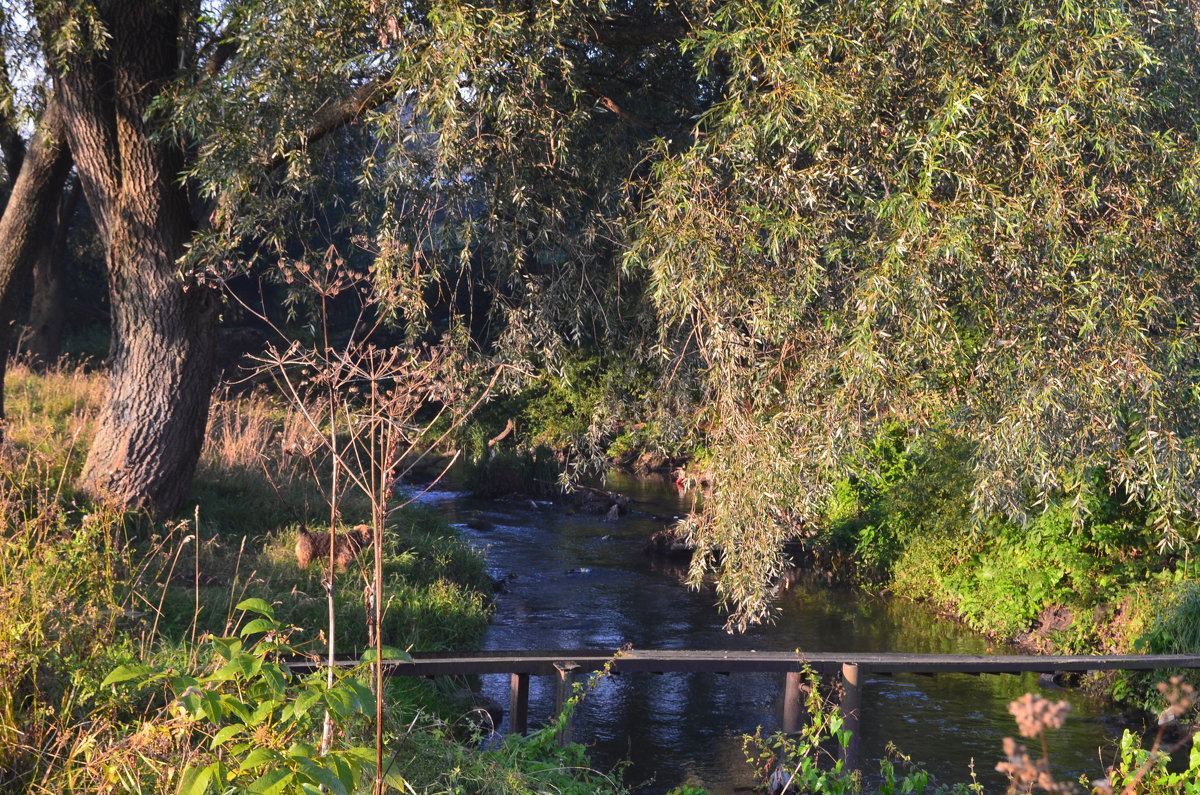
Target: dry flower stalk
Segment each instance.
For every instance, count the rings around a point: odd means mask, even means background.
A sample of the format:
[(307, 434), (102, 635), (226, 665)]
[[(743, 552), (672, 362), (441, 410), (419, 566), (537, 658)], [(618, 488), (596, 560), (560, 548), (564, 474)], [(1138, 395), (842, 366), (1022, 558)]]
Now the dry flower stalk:
[(1052, 773), (1044, 736), (1046, 729), (1062, 727), (1072, 708), (1067, 701), (1051, 702), (1039, 695), (1028, 693), (1009, 704), (1009, 712), (1015, 717), (1020, 735), (1030, 738), (1041, 738), (1043, 751), (1041, 759), (1033, 760), (1026, 747), (1009, 737), (1002, 739), (1005, 759), (996, 765), (996, 770), (1009, 776), (1010, 782), (1008, 792), (1013, 795), (1017, 793), (1030, 793), (1036, 790), (1053, 793), (1076, 793), (1081, 790), (1075, 783), (1055, 781)]

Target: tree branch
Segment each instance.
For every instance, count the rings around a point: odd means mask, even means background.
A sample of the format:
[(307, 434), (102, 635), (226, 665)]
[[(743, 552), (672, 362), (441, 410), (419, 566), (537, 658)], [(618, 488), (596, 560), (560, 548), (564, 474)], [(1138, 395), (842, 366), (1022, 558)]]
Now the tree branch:
[(654, 133), (661, 133), (662, 127), (625, 109), (613, 99), (593, 87), (588, 87), (586, 93), (596, 99), (598, 105), (611, 112), (619, 118), (629, 123), (643, 128)]
[(0, 150), (3, 154), (4, 164), (10, 186), (16, 182), (26, 151), (26, 144), (17, 129), (14, 106), (13, 90), (7, 57), (0, 50), (0, 85), (4, 93), (3, 111), (0, 117)]
[[(305, 143), (312, 143), (339, 129), (348, 125), (364, 114), (378, 107), (391, 98), (390, 93), (385, 90), (386, 81), (380, 77), (357, 88), (348, 95), (337, 101), (327, 102), (316, 111), (312, 124), (301, 134)], [(268, 174), (283, 166), (287, 159), (284, 154), (277, 154), (267, 161), (265, 170)]]

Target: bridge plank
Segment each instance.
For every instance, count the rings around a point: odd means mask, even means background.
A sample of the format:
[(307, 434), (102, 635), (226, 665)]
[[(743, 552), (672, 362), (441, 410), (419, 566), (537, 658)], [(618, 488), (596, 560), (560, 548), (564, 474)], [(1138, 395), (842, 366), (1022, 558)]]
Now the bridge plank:
[[(1200, 669), (1200, 655), (952, 655), (845, 652), (787, 652), (732, 650), (701, 651), (693, 650), (635, 650), (616, 652), (594, 649), (582, 650), (495, 651), (462, 653), (415, 653), (412, 661), (385, 661), (384, 674), (390, 676), (418, 676), (508, 673), (513, 674), (554, 675), (556, 663), (570, 661), (580, 666), (580, 671), (596, 671), (610, 662), (616, 673), (782, 673), (800, 671), (806, 664), (822, 675), (840, 672), (843, 664), (857, 665), (865, 672), (882, 674), (1001, 673), (1118, 670), (1150, 670), (1172, 668)], [(301, 673), (321, 668), (321, 663), (305, 661), (288, 663), (294, 672)], [(357, 660), (342, 660), (338, 666), (355, 667)]]

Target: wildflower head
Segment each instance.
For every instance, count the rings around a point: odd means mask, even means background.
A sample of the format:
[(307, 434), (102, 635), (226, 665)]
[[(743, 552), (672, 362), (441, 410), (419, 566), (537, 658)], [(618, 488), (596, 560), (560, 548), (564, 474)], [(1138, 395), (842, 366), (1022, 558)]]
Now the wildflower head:
[(1041, 735), (1047, 728), (1061, 728), (1071, 708), (1069, 702), (1063, 701), (1053, 703), (1036, 694), (1028, 693), (1009, 704), (1009, 710), (1017, 722), (1019, 733), (1023, 736), (1032, 738)]
[(1167, 702), (1167, 708), (1160, 714), (1159, 723), (1165, 723), (1172, 722), (1180, 718), (1193, 704), (1195, 700), (1194, 687), (1184, 682), (1182, 675), (1173, 677), (1167, 682), (1161, 682), (1156, 686)]

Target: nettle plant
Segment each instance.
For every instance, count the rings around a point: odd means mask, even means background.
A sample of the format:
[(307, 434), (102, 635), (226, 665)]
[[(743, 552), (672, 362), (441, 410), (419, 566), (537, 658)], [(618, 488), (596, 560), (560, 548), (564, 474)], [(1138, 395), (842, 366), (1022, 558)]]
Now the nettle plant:
[[(323, 669), (301, 677), (290, 673), (284, 660), (299, 653), (288, 641), (289, 629), (275, 619), (272, 607), (257, 597), (242, 601), (237, 608), (258, 615), (244, 626), (237, 637), (209, 638), (207, 644), (218, 664), (210, 674), (198, 675), (134, 664), (120, 666), (104, 680), (104, 686), (136, 687), (140, 691), (163, 688), (169, 701), (157, 714), (147, 719), (128, 741), (87, 762), (105, 779), (102, 791), (114, 785), (135, 793), (151, 782), (150, 789), (177, 791), (181, 795), (200, 795), (210, 792), (268, 795), (315, 795), (320, 792), (348, 795), (376, 778), (376, 750), (374, 746), (375, 697), (354, 669), (337, 674), (331, 683)], [(326, 714), (339, 726), (338, 741), (319, 751)], [(398, 771), (384, 769), (381, 778), (386, 785), (405, 791), (411, 790)]]

